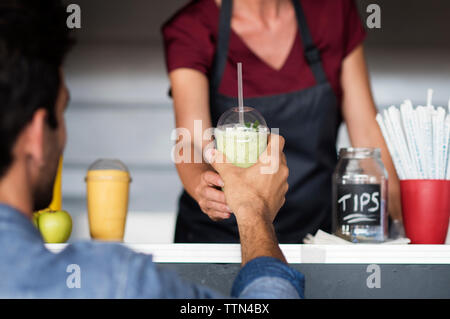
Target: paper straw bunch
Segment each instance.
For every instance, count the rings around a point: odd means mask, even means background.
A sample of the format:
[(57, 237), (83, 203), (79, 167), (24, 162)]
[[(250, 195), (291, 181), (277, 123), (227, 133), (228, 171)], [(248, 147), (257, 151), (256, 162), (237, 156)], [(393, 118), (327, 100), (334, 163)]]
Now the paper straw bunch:
[(439, 107), (435, 108), (432, 104), (432, 98), (433, 90), (429, 89), (428, 93), (427, 106), (418, 106), (414, 108), (410, 100), (405, 100), (403, 104), (399, 108), (392, 106), (378, 114), (376, 118), (386, 142), (398, 175), (401, 180), (413, 179), (431, 179), (450, 180), (450, 99), (447, 112), (444, 107)]

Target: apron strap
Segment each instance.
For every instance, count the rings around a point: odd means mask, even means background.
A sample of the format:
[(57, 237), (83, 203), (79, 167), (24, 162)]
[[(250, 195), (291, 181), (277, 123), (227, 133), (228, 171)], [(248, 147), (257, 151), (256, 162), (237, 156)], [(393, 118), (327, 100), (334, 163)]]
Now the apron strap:
[(322, 65), (321, 61), (320, 52), (315, 45), (312, 39), (310, 32), (304, 13), (303, 9), (299, 0), (292, 0), (295, 9), (300, 32), (303, 46), (304, 50), (305, 57), (315, 77), (317, 83), (324, 83), (328, 82), (327, 78)]
[[(231, 26), (232, 9), (233, 1), (231, 0), (222, 0), (219, 20), (218, 35), (216, 51), (211, 79), (212, 85), (212, 92), (217, 92), (218, 88), (219, 88), (226, 64)], [(312, 71), (316, 81), (319, 84), (328, 82), (328, 80), (321, 61), (320, 52), (317, 48), (314, 43), (301, 5), (300, 0), (292, 0), (296, 15), (302, 43), (304, 48), (304, 52), (306, 60)]]
[(212, 83), (212, 92), (216, 92), (219, 88), (223, 74), (225, 69), (228, 52), (230, 32), (231, 28), (231, 23), (233, 0), (222, 0), (219, 20), (218, 33), (216, 52), (213, 66), (212, 70), (213, 70), (211, 79)]

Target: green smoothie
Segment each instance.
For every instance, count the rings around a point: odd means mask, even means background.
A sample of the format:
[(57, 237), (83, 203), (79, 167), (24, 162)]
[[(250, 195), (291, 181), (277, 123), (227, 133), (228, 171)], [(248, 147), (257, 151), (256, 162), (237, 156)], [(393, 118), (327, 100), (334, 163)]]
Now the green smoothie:
[(267, 146), (268, 128), (260, 125), (257, 123), (246, 123), (245, 125), (235, 124), (222, 126), (215, 129), (216, 146), (219, 151), (225, 154), (228, 160), (238, 167), (246, 168), (251, 166), (257, 162), (258, 158)]

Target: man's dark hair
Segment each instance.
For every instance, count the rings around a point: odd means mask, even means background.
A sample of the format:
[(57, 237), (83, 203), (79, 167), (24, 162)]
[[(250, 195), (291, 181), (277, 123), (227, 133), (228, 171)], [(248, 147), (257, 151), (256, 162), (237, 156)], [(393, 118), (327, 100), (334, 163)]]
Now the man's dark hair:
[(4, 175), (13, 161), (12, 150), (19, 134), (32, 119), (35, 112), (39, 109), (47, 110), (47, 121), (50, 127), (55, 129), (57, 125), (55, 105), (61, 83), (60, 71), (65, 55), (71, 46), (72, 42), (66, 23), (67, 15), (65, 9), (59, 0), (1, 0), (0, 5), (0, 178)]

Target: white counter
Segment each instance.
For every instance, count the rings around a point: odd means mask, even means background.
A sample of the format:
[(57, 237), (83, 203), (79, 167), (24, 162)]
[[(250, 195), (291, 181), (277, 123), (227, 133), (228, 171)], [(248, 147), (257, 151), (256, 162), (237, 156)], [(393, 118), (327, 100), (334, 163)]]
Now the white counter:
[[(127, 216), (125, 231), (125, 243), (134, 243), (169, 244), (173, 242), (176, 218), (176, 213), (172, 212), (130, 211)], [(75, 242), (79, 240), (86, 240), (90, 239), (88, 216), (86, 212), (72, 213), (73, 226), (72, 234), (69, 240), (69, 243)]]
[[(312, 245), (282, 244), (280, 246), (289, 263), (297, 264), (306, 263), (347, 264), (450, 264), (450, 245), (375, 245), (363, 244), (341, 245)], [(136, 251), (147, 254), (153, 254), (155, 262), (164, 263), (241, 263), (240, 245), (236, 244), (123, 244)], [(64, 249), (69, 244), (47, 244), (48, 250), (57, 253)]]
[[(176, 219), (176, 212), (129, 211), (127, 218), (124, 242), (132, 244), (139, 244), (143, 243), (154, 244), (171, 244), (173, 241)], [(73, 231), (69, 243), (79, 240), (83, 240), (90, 239), (87, 212), (79, 212), (81, 213), (72, 214), (73, 222)], [(450, 244), (450, 226), (445, 243)]]

